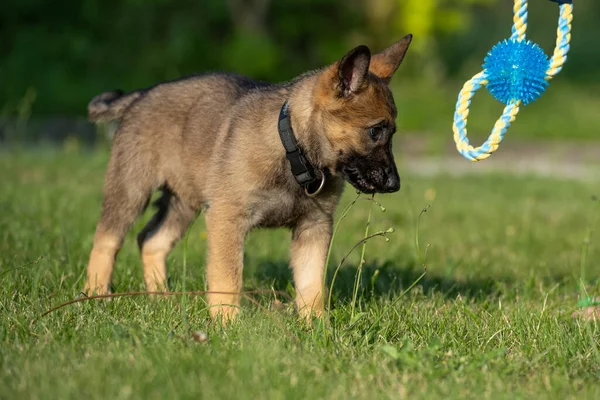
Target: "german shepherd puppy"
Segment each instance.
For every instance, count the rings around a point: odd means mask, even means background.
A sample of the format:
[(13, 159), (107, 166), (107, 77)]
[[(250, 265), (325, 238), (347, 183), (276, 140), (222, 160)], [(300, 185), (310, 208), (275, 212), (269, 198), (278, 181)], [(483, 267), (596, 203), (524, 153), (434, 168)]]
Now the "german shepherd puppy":
[(401, 186), (392, 151), (392, 137), (395, 131), (396, 107), (388, 84), (407, 52), (413, 35), (408, 35), (385, 50), (372, 56), (367, 46), (357, 46), (332, 65), (303, 75), (285, 84), (267, 84), (234, 74), (216, 73), (189, 77), (125, 94), (120, 91), (103, 93), (92, 100), (88, 106), (89, 118), (93, 122), (121, 120), (113, 142), (104, 185), (104, 199), (87, 270), (86, 294), (108, 294), (115, 259), (127, 231), (147, 206), (153, 192), (160, 189), (163, 194), (157, 202), (158, 211), (137, 237), (143, 263), (145, 284), (149, 292), (166, 290), (166, 257), (200, 211), (205, 210), (208, 237), (207, 274), (211, 317), (228, 321), (238, 313), (241, 293), (244, 243), (249, 230), (259, 227), (288, 227), (292, 229), (291, 263), (297, 295), (296, 305), (302, 317), (322, 314), (324, 264), (332, 233), (333, 214), (343, 190), (344, 179), (363, 193), (396, 192)]

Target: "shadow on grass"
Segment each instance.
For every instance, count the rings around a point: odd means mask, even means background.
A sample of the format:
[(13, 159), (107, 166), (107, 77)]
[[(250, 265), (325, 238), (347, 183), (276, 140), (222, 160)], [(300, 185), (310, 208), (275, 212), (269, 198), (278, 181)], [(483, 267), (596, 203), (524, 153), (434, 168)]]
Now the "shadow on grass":
[[(360, 294), (361, 299), (380, 298), (397, 295), (414, 283), (423, 272), (422, 268), (414, 263), (397, 264), (391, 262), (364, 264), (362, 271)], [(476, 301), (482, 301), (500, 296), (504, 288), (513, 282), (505, 278), (500, 281), (491, 279), (475, 279), (457, 280), (450, 276), (440, 275), (429, 271), (413, 290), (418, 290), (425, 294), (441, 294), (446, 298), (455, 298), (459, 296)], [(276, 290), (286, 291), (293, 283), (292, 273), (285, 261), (274, 262), (273, 261), (259, 262), (255, 277), (260, 282), (268, 285)], [(337, 301), (346, 302), (351, 300), (357, 271), (357, 265), (345, 265), (338, 273), (333, 288), (333, 298)], [(328, 286), (333, 278), (333, 267), (328, 273)]]

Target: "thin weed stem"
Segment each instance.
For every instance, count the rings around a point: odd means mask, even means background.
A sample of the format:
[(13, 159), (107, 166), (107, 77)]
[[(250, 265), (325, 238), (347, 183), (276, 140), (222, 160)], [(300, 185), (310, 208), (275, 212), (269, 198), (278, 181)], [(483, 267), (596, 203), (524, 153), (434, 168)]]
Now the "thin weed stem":
[[(582, 245), (580, 263), (580, 276), (579, 280), (580, 294), (580, 305), (590, 307), (597, 307), (597, 299), (589, 295), (585, 286), (586, 276), (587, 261), (589, 249), (594, 229), (600, 218), (600, 212), (599, 214), (596, 208), (594, 217), (590, 219)], [(600, 351), (596, 343), (597, 332), (596, 334), (597, 326), (595, 323), (593, 332), (592, 329), (591, 324), (585, 324), (585, 328), (591, 343), (593, 353), (597, 361), (600, 361)], [(598, 200), (594, 195), (591, 200), (598, 204)], [(594, 316), (593, 321), (597, 320)]]
[(366, 243), (369, 240), (376, 237), (381, 236), (385, 237), (387, 240), (387, 234), (395, 232), (394, 231), (393, 227), (385, 231), (380, 231), (367, 236), (355, 244), (350, 250), (342, 259), (336, 268), (334, 272), (330, 286), (328, 300), (328, 308), (332, 307), (331, 306), (331, 302), (332, 296), (331, 296), (337, 275), (339, 271), (347, 259), (354, 250), (362, 244)]
[(382, 312), (369, 327), (368, 332), (370, 332), (374, 326), (378, 323), (389, 310), (394, 308), (399, 301), (411, 290), (424, 278), (427, 273), (426, 258), (427, 254), (427, 250), (429, 247), (429, 243), (426, 247), (425, 251), (422, 253), (419, 242), (420, 228), (420, 221), (423, 214), (427, 212), (430, 207), (429, 205), (422, 209), (417, 219), (416, 225), (415, 238), (415, 244), (418, 258), (420, 263), (423, 268), (423, 273), (406, 289), (402, 292), (398, 298), (397, 298), (387, 307)]
[(420, 282), (425, 276), (427, 272), (425, 270), (409, 287), (402, 292), (398, 298), (393, 301), (391, 305), (384, 310), (374, 322), (370, 324), (369, 331), (370, 331), (372, 327), (380, 321), (386, 313), (387, 313), (388, 309), (392, 309), (402, 298)]
[[(323, 328), (326, 333), (328, 331), (325, 329), (326, 323), (325, 319), (326, 317), (326, 301), (325, 297), (326, 283), (327, 273), (331, 255), (333, 245), (337, 232), (341, 222), (346, 216), (350, 210), (356, 203), (360, 198), (361, 194), (357, 192), (357, 197), (346, 206), (337, 222), (336, 222), (329, 245), (325, 265), (324, 276), (321, 293), (322, 293), (322, 311), (320, 321)], [(330, 304), (330, 294), (327, 304)]]
[(428, 205), (422, 209), (418, 216), (416, 224), (415, 239), (415, 245), (419, 262), (423, 268), (425, 272), (427, 271), (426, 260), (427, 254), (430, 244), (427, 244), (424, 252), (422, 252), (420, 246), (419, 242), (420, 230), (420, 221), (424, 213), (428, 211), (431, 206)]
[(43, 256), (40, 256), (36, 259), (35, 260), (20, 266), (12, 268), (9, 268), (2, 271), (0, 271), (0, 277), (2, 277), (7, 274), (11, 272), (19, 269), (26, 268), (30, 266), (38, 264), (45, 256), (41, 255)]
[[(598, 222), (599, 216), (600, 214), (596, 212), (593, 218), (590, 219), (588, 225), (582, 244), (580, 262), (580, 280), (579, 285), (582, 292), (582, 296), (586, 296), (587, 290), (586, 292), (585, 285), (586, 275), (587, 261), (589, 248), (594, 230), (595, 227)], [(594, 197), (591, 199), (596, 202), (599, 201)]]
[[(363, 243), (360, 259), (355, 278), (353, 294), (351, 304), (351, 320), (354, 318), (356, 301), (362, 277), (362, 268), (365, 262), (366, 240)], [(371, 222), (372, 214), (372, 204), (370, 204), (367, 222), (366, 224), (364, 238), (369, 237), (369, 231)], [(374, 193), (371, 197), (371, 201), (374, 201)]]

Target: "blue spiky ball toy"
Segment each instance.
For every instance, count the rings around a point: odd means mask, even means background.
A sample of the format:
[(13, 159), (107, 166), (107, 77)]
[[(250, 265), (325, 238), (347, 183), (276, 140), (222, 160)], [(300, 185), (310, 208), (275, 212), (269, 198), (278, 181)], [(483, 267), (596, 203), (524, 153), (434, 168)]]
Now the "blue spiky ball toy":
[(487, 89), (494, 98), (507, 105), (512, 101), (520, 100), (525, 105), (534, 101), (544, 93), (549, 83), (546, 79), (550, 62), (544, 51), (536, 44), (530, 41), (509, 39), (497, 44), (489, 51), (484, 61), (483, 69), (486, 71), (488, 80)]
[[(526, 105), (534, 101), (544, 93), (549, 83), (563, 68), (570, 48), (571, 32), (571, 23), (573, 19), (573, 0), (549, 0), (559, 4), (559, 17), (555, 49), (550, 60), (538, 45), (526, 40), (528, 12), (528, 0), (514, 0), (514, 14), (512, 32), (510, 38), (501, 42), (492, 48), (486, 56), (482, 71), (476, 74), (463, 85), (457, 100), (452, 128), (454, 141), (460, 154), (472, 161), (481, 161), (491, 156), (499, 147), (508, 129), (515, 120), (522, 105)], [(485, 86), (493, 97), (505, 105), (501, 115), (495, 123), (487, 140), (480, 147), (473, 147), (469, 142), (467, 135), (467, 119), (469, 115), (471, 102), (476, 92)]]

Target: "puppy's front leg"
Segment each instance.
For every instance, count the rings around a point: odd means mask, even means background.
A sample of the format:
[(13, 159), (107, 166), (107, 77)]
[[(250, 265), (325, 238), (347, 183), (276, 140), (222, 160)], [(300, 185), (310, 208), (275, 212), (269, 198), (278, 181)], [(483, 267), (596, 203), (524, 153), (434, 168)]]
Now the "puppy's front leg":
[(209, 292), (223, 292), (221, 293), (208, 293), (207, 298), (213, 320), (221, 320), (222, 323), (226, 323), (235, 317), (239, 311), (240, 295), (234, 293), (240, 293), (242, 289), (243, 255), (245, 238), (248, 230), (245, 217), (240, 215), (231, 207), (212, 207), (207, 210), (206, 217), (208, 244), (207, 271), (208, 288)]
[(332, 233), (332, 217), (321, 217), (317, 219), (305, 218), (294, 228), (291, 249), (291, 264), (293, 271), (296, 290), (296, 304), (299, 312), (302, 317), (309, 319), (313, 316), (320, 316), (323, 311), (323, 289), (325, 262)]

